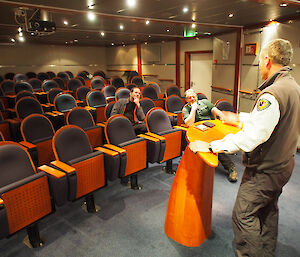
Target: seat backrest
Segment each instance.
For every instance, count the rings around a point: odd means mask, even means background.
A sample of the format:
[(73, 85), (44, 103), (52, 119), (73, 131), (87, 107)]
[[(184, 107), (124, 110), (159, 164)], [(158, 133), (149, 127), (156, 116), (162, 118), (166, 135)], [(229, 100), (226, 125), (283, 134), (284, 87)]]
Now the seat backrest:
[(115, 92), (116, 101), (118, 101), (118, 100), (123, 98), (127, 99), (130, 98), (130, 90), (124, 87), (125, 88), (121, 88), (117, 89), (116, 94)]
[(139, 76), (135, 76), (131, 79), (131, 83), (133, 83), (137, 85), (139, 87), (143, 87), (144, 85), (143, 79)]
[(172, 95), (176, 95), (181, 96), (180, 93), (180, 91), (178, 87), (176, 86), (178, 85), (173, 84), (169, 85), (166, 89), (166, 97), (168, 97)]
[(103, 93), (97, 90), (92, 90), (94, 91), (90, 91), (87, 95), (87, 102), (88, 106), (93, 107), (101, 107), (106, 105), (106, 102), (105, 97)]
[(68, 91), (69, 90), (75, 92), (79, 87), (83, 86), (83, 85), (79, 79), (73, 78), (74, 79), (70, 79), (67, 84)]
[(230, 100), (224, 99), (220, 99), (215, 103), (215, 107), (222, 111), (227, 111), (234, 112), (234, 109), (232, 105), (229, 101)]
[(86, 101), (87, 94), (91, 91), (91, 89), (85, 86), (80, 86), (82, 87), (77, 88), (76, 92), (77, 98), (78, 100), (82, 101)]
[(176, 95), (170, 95), (166, 100), (165, 105), (166, 103), (165, 109), (166, 107), (166, 111), (174, 113), (182, 111), (183, 105), (181, 98)]
[(127, 141), (129, 141), (136, 138), (136, 135), (133, 127), (130, 121), (125, 117), (121, 115), (114, 115), (108, 119), (107, 124), (105, 128), (105, 132), (107, 141), (111, 144), (118, 145)]
[(151, 86), (147, 86), (142, 90), (142, 94), (144, 98), (145, 97), (149, 98), (153, 100), (157, 100), (158, 98), (157, 92), (155, 88)]
[(9, 93), (14, 93), (14, 87), (15, 83), (11, 80), (5, 80), (1, 82), (0, 86), (5, 96), (6, 95)]
[(45, 80), (49, 80), (50, 79), (47, 73), (43, 72), (39, 72), (37, 75), (37, 77), (39, 80), (43, 82)]
[(67, 162), (82, 156), (92, 153), (92, 148), (89, 141), (88, 137), (82, 129), (77, 126), (72, 125), (68, 125), (59, 129), (55, 134), (52, 142), (53, 146), (53, 151), (55, 156), (57, 160), (59, 160), (63, 162)]
[[(0, 132), (0, 142), (3, 141), (5, 141), (4, 137), (1, 131)], [(0, 121), (2, 121), (3, 120), (2, 115), (0, 112)]]
[(48, 92), (53, 88), (59, 88), (59, 86), (55, 80), (45, 80), (42, 84), (42, 90), (47, 93)]
[(128, 76), (127, 80), (128, 78), (128, 83), (131, 83), (132, 78), (136, 76), (139, 76), (138, 72), (134, 71), (130, 71), (128, 75)]
[(82, 107), (77, 107), (73, 109), (72, 110), (72, 111), (67, 114), (66, 120), (68, 125), (74, 125), (78, 126), (84, 130), (94, 127), (95, 125), (93, 118), (90, 112)]
[(143, 98), (140, 100), (140, 104), (143, 110), (145, 115), (147, 115), (148, 112), (153, 108), (155, 108), (155, 105), (153, 101), (149, 98)]
[(149, 111), (146, 117), (146, 122), (148, 130), (153, 133), (158, 133), (170, 130), (172, 129), (172, 126), (169, 117), (165, 111), (163, 109), (159, 108), (156, 107)]
[(117, 76), (115, 76), (111, 78), (111, 85), (115, 87), (117, 89), (123, 87), (124, 87), (124, 82), (122, 78)]
[(0, 188), (18, 181), (27, 177), (35, 174), (35, 169), (30, 157), (28, 153), (19, 145), (17, 143), (4, 141), (5, 142), (0, 142)]
[(85, 80), (89, 80), (88, 74), (86, 72), (82, 71), (80, 72), (78, 72), (76, 76), (76, 77), (80, 76), (81, 77)]
[(36, 98), (33, 94), (32, 92), (28, 91), (24, 91), (26, 90), (22, 91), (21, 91), (16, 95), (15, 102), (19, 101), (21, 98), (25, 97), (29, 97)]
[(70, 79), (68, 74), (65, 72), (58, 72), (57, 75), (57, 77), (61, 78), (62, 79), (64, 80), (62, 81), (68, 81)]
[(49, 90), (47, 94), (47, 98), (49, 103), (53, 104), (54, 102), (55, 97), (59, 94), (64, 92), (63, 91), (63, 90), (59, 88), (53, 88)]
[(204, 95), (206, 94), (201, 93), (197, 93), (197, 96), (198, 100), (206, 99), (208, 98)]
[(105, 71), (99, 70), (97, 72), (96, 70), (93, 74), (93, 77), (98, 76), (100, 76), (104, 78), (105, 79), (106, 78), (106, 74), (103, 72)]
[(30, 115), (31, 114), (42, 114), (44, 113), (41, 105), (37, 99), (30, 97), (25, 97), (16, 102), (16, 106), (15, 107), (18, 118), (23, 119)]
[(104, 79), (102, 77), (96, 76), (98, 77), (94, 77), (91, 81), (91, 87), (94, 89), (99, 89), (101, 90), (105, 85)]
[(76, 107), (77, 107), (76, 101), (74, 97), (72, 95), (68, 94), (66, 94), (62, 93), (57, 95), (54, 100), (54, 103), (56, 110), (64, 113), (69, 111)]
[(56, 78), (56, 74), (54, 72), (50, 71), (49, 71), (47, 72), (46, 72), (50, 79), (54, 78), (55, 76)]
[(38, 91), (42, 90), (42, 83), (39, 79), (35, 78), (32, 78), (28, 80), (28, 82), (32, 87), (34, 91)]
[(13, 80), (15, 73), (9, 72), (5, 74), (4, 77), (6, 80)]
[(70, 79), (74, 78), (74, 76), (72, 72), (70, 71), (65, 71), (65, 73), (67, 73)]
[(102, 90), (103, 93), (105, 97), (108, 97), (115, 96), (116, 89), (115, 87), (110, 85), (111, 86), (105, 86)]
[(19, 94), (18, 93), (25, 90), (26, 91), (33, 92), (33, 89), (31, 85), (27, 82), (17, 82), (14, 87), (15, 94)]
[(23, 137), (24, 140), (29, 142), (35, 144), (42, 141), (47, 140), (53, 137), (55, 132), (53, 127), (52, 124), (48, 118), (43, 115), (39, 114), (31, 114), (24, 119), (21, 124), (21, 133)]
[(150, 82), (150, 84), (149, 82), (147, 86), (151, 86), (154, 87), (158, 95), (159, 93), (160, 95), (161, 91), (160, 86), (155, 82)]
[(26, 75), (28, 79), (35, 78), (37, 77), (37, 74), (35, 72), (29, 71), (31, 72), (27, 72)]
[(111, 116), (111, 112), (115, 103), (115, 101), (111, 101), (113, 102), (110, 102), (106, 105), (105, 110), (105, 117), (107, 121)]
[(128, 83), (130, 84), (126, 84), (126, 88), (130, 90), (135, 87), (137, 87), (137, 85), (132, 83)]
[(56, 77), (52, 79), (58, 84), (59, 88), (60, 88), (64, 90), (66, 89), (65, 84), (63, 79), (59, 77)]
[(24, 74), (19, 73), (15, 74), (14, 79), (14, 81), (15, 83), (20, 82), (24, 82), (28, 81), (28, 77)]

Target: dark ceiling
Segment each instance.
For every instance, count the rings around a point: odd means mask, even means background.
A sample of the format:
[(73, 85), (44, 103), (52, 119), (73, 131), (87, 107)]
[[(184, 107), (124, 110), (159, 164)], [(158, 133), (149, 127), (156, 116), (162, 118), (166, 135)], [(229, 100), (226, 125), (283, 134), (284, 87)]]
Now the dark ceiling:
[[(245, 0), (188, 0), (184, 1), (176, 0), (136, 0), (136, 6), (131, 8), (127, 4), (127, 0), (73, 0), (69, 1), (63, 0), (50, 1), (42, 0), (28, 0), (4, 1), (0, 0), (0, 44), (12, 43), (12, 37), (18, 43), (17, 35), (19, 26), (17, 22), (22, 23), (23, 31), (26, 42), (46, 44), (65, 44), (101, 46), (131, 44), (138, 42), (157, 42), (180, 39), (184, 38), (184, 30), (190, 30), (193, 22), (197, 25), (195, 29), (198, 37), (208, 36), (229, 31), (241, 27), (246, 28), (253, 25), (266, 23), (271, 19), (282, 21), (300, 19), (300, 0), (289, 1), (267, 0), (263, 1)], [(46, 10), (50, 19), (56, 23), (56, 33), (39, 36), (24, 31), (24, 16), (18, 15), (15, 19), (15, 14), (20, 7), (26, 13), (26, 17), (29, 21), (32, 16), (37, 14), (36, 10)], [(92, 21), (87, 17), (89, 12), (94, 12), (96, 20)], [(287, 6), (281, 7), (282, 3), (286, 2)], [(185, 6), (188, 10), (186, 12), (182, 11)], [(68, 25), (64, 25), (64, 21), (68, 21)], [(119, 28), (123, 24), (123, 31)], [(104, 36), (101, 36), (100, 32), (104, 32)], [(145, 24), (148, 19), (150, 24)], [(233, 17), (228, 16), (233, 13)]]

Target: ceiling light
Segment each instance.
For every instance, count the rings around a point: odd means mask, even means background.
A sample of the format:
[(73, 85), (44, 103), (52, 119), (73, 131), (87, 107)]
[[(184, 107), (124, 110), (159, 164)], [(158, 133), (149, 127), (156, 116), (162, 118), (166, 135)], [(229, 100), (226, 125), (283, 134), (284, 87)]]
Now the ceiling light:
[(146, 42), (143, 44), (147, 45), (149, 43)]
[(125, 47), (127, 45), (124, 44), (121, 46)]
[(148, 20), (145, 21), (146, 25), (147, 25), (151, 22)]
[(18, 32), (21, 32), (22, 30), (22, 28), (20, 26), (18, 29)]
[(150, 38), (151, 38), (151, 35), (147, 36)]
[(25, 40), (26, 39), (22, 36), (19, 36), (18, 40), (21, 42), (24, 42)]
[(9, 39), (12, 40), (10, 41), (14, 43), (15, 41), (15, 39), (14, 38)]
[(186, 7), (184, 7), (183, 10), (184, 13), (188, 12), (189, 9)]
[(170, 29), (165, 30), (168, 32), (170, 32)]
[(192, 28), (195, 28), (196, 26), (197, 25), (193, 23), (192, 26)]
[(286, 7), (289, 6), (285, 3), (282, 3), (281, 2), (280, 7)]
[(68, 44), (67, 40), (65, 43), (66, 44)]
[(133, 40), (136, 40), (136, 38), (133, 38)]
[(19, 32), (19, 36), (22, 37), (23, 37), (23, 32)]
[(119, 28), (121, 29), (119, 30), (121, 30), (125, 29), (124, 28), (123, 24), (122, 26), (121, 24)]
[(127, 3), (128, 7), (135, 7), (136, 3), (136, 0), (127, 0)]
[(64, 25), (68, 25), (68, 21), (66, 20), (63, 21)]
[(33, 32), (30, 33), (32, 37), (33, 36), (36, 34)]
[(112, 46), (114, 46), (114, 43), (111, 43)]
[(78, 42), (78, 40), (76, 39), (74, 39), (74, 42)]
[(94, 12), (88, 12), (88, 18), (89, 20), (94, 21), (96, 18), (96, 16)]
[(102, 37), (106, 34), (103, 32), (100, 33)]
[(231, 13), (227, 16), (231, 18), (235, 15), (232, 13)]

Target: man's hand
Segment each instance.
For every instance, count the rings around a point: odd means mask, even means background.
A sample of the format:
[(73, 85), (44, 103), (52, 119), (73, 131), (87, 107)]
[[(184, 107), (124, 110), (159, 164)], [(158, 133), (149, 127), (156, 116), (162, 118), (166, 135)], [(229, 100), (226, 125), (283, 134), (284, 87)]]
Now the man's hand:
[(197, 110), (198, 106), (198, 102), (196, 101), (192, 103), (191, 106), (192, 110), (195, 110), (193, 111)]
[(140, 98), (134, 98), (134, 103), (139, 107), (140, 106), (139, 99)]
[(189, 146), (190, 150), (194, 152), (194, 153), (199, 152), (210, 152), (209, 147), (209, 143), (202, 141), (197, 140), (195, 141), (190, 143)]
[(222, 114), (222, 119), (221, 119), (224, 123), (231, 124), (235, 125), (239, 123), (239, 115), (235, 113), (227, 111), (224, 111), (222, 112), (223, 116)]

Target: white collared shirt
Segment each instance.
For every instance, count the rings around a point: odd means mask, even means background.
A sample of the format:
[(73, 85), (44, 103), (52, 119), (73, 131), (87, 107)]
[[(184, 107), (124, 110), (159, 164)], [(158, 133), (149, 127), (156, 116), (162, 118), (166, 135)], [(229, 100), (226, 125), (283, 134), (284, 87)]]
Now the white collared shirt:
[(278, 122), (280, 117), (280, 113), (279, 104), (275, 97), (268, 93), (263, 93), (260, 97), (251, 113), (241, 113), (239, 116), (243, 126), (242, 130), (234, 134), (230, 134), (226, 135), (223, 139), (211, 142), (211, 147), (214, 152), (218, 152), (223, 151), (230, 153), (236, 152), (240, 150), (246, 152), (250, 152), (258, 146), (268, 140), (275, 128)]

